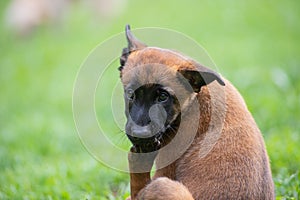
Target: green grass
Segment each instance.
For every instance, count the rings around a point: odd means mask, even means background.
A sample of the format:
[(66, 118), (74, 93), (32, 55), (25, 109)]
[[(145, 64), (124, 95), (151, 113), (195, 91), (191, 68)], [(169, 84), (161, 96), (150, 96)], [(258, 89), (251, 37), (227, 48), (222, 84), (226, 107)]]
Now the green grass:
[[(79, 67), (90, 51), (98, 44), (112, 35), (123, 31), (125, 24), (130, 23), (133, 28), (144, 27), (160, 27), (173, 29), (187, 34), (204, 46), (216, 63), (221, 73), (235, 84), (244, 97), (264, 136), (270, 158), (276, 190), (277, 199), (300, 199), (300, 132), (300, 81), (299, 77), (300, 61), (300, 38), (299, 13), (300, 2), (296, 0), (282, 1), (220, 1), (166, 1), (156, 2), (143, 0), (139, 1), (130, 0), (122, 14), (109, 20), (96, 18), (79, 4), (73, 5), (64, 22), (59, 28), (49, 24), (41, 27), (30, 37), (26, 39), (15, 38), (2, 24), (0, 28), (0, 147), (0, 199), (122, 199), (129, 194), (128, 175), (106, 167), (95, 160), (85, 149), (78, 138), (72, 115), (72, 94), (74, 81)], [(0, 6), (1, 14), (8, 1), (1, 1)], [(119, 76), (117, 70), (110, 76)]]

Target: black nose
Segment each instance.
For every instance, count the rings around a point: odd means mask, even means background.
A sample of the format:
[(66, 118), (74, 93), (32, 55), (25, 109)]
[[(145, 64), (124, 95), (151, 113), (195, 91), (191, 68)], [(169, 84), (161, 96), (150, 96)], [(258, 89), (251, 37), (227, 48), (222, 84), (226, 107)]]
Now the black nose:
[(134, 122), (138, 125), (142, 127), (149, 125), (151, 123), (151, 119), (147, 116), (148, 117), (141, 117), (137, 119), (133, 119)]
[(133, 107), (130, 112), (130, 116), (133, 121), (133, 122), (142, 127), (149, 125), (151, 121), (149, 114), (149, 109), (148, 109), (144, 107)]

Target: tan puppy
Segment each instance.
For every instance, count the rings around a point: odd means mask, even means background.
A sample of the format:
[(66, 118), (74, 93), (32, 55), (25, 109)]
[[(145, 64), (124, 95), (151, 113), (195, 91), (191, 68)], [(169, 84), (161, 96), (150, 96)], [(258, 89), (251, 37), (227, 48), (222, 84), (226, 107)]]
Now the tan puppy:
[[(262, 136), (253, 118), (249, 112), (242, 97), (229, 81), (221, 77), (215, 72), (176, 52), (164, 49), (149, 47), (140, 42), (131, 34), (129, 26), (126, 26), (126, 32), (128, 47), (123, 50), (120, 69), (122, 82), (124, 86), (127, 118), (126, 133), (133, 145), (129, 154), (129, 159), (131, 191), (131, 199), (159, 200), (190, 199), (253, 199), (257, 200), (274, 199), (274, 189), (269, 162)], [(154, 162), (156, 158), (156, 173), (151, 180), (150, 171)]]

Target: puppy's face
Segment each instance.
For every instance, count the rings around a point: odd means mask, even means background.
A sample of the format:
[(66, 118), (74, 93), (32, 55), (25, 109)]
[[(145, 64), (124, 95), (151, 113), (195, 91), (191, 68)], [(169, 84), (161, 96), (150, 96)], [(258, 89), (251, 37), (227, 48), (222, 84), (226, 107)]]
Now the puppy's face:
[(129, 87), (125, 87), (126, 117), (127, 115), (126, 132), (127, 136), (137, 149), (140, 152), (151, 152), (159, 149), (167, 140), (172, 138), (180, 121), (180, 109), (179, 103), (176, 97), (169, 88), (163, 85), (155, 83), (150, 83), (136, 86), (131, 83)]
[(189, 105), (189, 101), (200, 91), (201, 87), (217, 79), (220, 84), (224, 84), (220, 77), (214, 72), (179, 54), (169, 50), (157, 48), (149, 47), (140, 42), (132, 35), (128, 26), (126, 28), (126, 34), (128, 42), (128, 47), (123, 49), (122, 55), (120, 60), (121, 64), (120, 70), (122, 82), (124, 87), (125, 111), (127, 121), (125, 130), (127, 135), (137, 152), (149, 152), (157, 150), (172, 140), (176, 133), (181, 121), (182, 111)]

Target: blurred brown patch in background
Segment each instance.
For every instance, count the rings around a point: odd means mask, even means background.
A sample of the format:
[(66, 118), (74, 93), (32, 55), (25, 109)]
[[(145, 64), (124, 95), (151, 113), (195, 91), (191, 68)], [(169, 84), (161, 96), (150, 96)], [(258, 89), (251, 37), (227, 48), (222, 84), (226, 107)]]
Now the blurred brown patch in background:
[[(22, 37), (30, 35), (34, 32), (35, 29), (42, 25), (47, 23), (51, 23), (58, 24), (63, 23), (64, 14), (69, 11), (70, 4), (79, 2), (79, 0), (12, 0), (8, 5), (6, 9), (5, 16), (5, 23), (13, 33), (17, 35)], [(80, 0), (83, 7), (95, 13), (97, 18), (108, 20), (116, 16), (121, 13), (124, 9), (126, 4), (126, 0), (84, 0)]]

